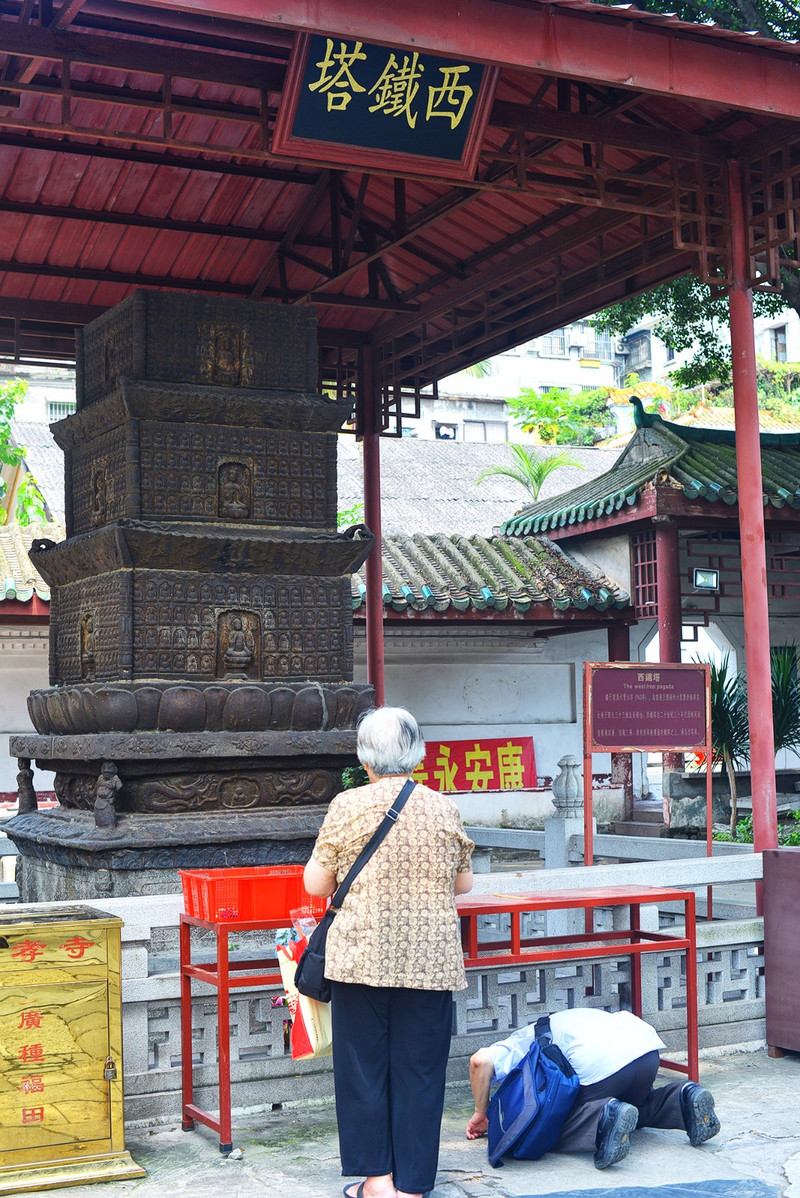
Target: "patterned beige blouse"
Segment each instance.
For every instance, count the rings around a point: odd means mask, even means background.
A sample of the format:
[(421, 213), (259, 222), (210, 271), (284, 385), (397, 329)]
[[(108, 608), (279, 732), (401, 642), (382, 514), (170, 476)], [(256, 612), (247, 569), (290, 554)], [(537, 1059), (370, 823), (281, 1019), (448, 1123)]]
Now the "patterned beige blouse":
[[(459, 990), (467, 986), (453, 886), (456, 873), (469, 870), (474, 844), (465, 834), (456, 804), (447, 796), (417, 784), (384, 841), (357, 876), (331, 926), (327, 939), (326, 974), (332, 980), (369, 985), (435, 990)], [(330, 804), (312, 854), (317, 863), (335, 875), (339, 884), (401, 790), (405, 778), (387, 777), (374, 784), (340, 793)]]

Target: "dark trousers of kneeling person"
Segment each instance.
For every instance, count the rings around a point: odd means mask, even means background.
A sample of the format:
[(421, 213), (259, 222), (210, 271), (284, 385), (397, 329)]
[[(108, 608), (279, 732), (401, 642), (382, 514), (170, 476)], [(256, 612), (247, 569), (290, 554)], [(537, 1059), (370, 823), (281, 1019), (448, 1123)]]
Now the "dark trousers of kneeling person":
[(637, 1129), (643, 1127), (686, 1130), (679, 1097), (685, 1081), (671, 1083), (653, 1090), (653, 1084), (659, 1068), (659, 1051), (653, 1050), (634, 1060), (605, 1079), (579, 1088), (575, 1103), (563, 1127), (556, 1148), (557, 1152), (595, 1151), (599, 1119), (607, 1100), (613, 1097), (638, 1109)]
[(425, 1193), (434, 1187), (437, 1168), (446, 1071), (452, 1031), (452, 992), (359, 985), (332, 981), (333, 1063), (337, 1120), (343, 1176), (379, 1176), (391, 1173), (396, 1189), (412, 1194)]

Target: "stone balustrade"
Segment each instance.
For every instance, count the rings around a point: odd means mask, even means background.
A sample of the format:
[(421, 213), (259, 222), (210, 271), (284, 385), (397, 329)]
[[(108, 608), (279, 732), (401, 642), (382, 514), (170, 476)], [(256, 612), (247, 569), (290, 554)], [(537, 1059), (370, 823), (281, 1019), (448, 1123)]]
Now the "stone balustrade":
[[(92, 904), (123, 918), (123, 1006), (126, 1112), (129, 1121), (177, 1117), (180, 1109), (180, 1018), (177, 927), (183, 899), (178, 894), (110, 899)], [(466, 1080), (468, 1057), (474, 1050), (547, 1011), (570, 1005), (591, 1005), (614, 1009), (628, 1004), (629, 959), (623, 956), (601, 962), (549, 962), (522, 968), (492, 967), (470, 969), (468, 989), (455, 996), (450, 1080)], [(763, 924), (759, 918), (745, 917), (699, 923), (697, 931), (700, 1048), (764, 1040)], [(236, 990), (231, 999), (233, 1106), (243, 1107), (331, 1096), (330, 1061), (293, 1062), (287, 1047), (285, 1006), (273, 1004), (283, 993), (276, 987)], [(476, 875), (475, 889), (481, 893), (534, 891), (598, 885), (644, 885), (654, 881), (652, 862), (554, 870), (539, 870)], [(685, 1046), (685, 988), (681, 954), (653, 954), (644, 964), (644, 1015), (658, 1028), (671, 1053), (680, 1053)], [(725, 854), (718, 857), (664, 861), (658, 866), (658, 885), (693, 887), (703, 896), (708, 881), (743, 887), (761, 877), (760, 854)], [(206, 1108), (216, 1107), (216, 993), (195, 983), (193, 1009), (197, 1101)], [(271, 932), (231, 936), (232, 957), (271, 954)], [(669, 924), (679, 917), (667, 908), (645, 910), (652, 926)], [(195, 956), (213, 957), (212, 936), (194, 932)]]

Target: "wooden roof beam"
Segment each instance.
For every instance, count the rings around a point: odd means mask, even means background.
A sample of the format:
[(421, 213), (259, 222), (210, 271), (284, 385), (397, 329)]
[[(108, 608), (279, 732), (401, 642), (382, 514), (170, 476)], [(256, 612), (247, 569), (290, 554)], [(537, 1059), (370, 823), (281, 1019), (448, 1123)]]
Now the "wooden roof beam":
[[(140, 227), (180, 233), (209, 235), (217, 237), (267, 242), (279, 244), (284, 240), (284, 233), (254, 227), (215, 224), (210, 222), (177, 220), (167, 217), (149, 217), (117, 210), (94, 210), (40, 203), (24, 203), (0, 198), (0, 212), (66, 220), (73, 220), (96, 224), (113, 224), (128, 227)], [(330, 245), (328, 238), (297, 235), (293, 243), (305, 248), (328, 249)]]
[[(404, 0), (403, 5), (378, 5), (370, 0), (330, 0), (322, 7), (318, 0), (295, 0), (288, 8), (284, 0), (259, 0), (258, 21), (280, 28), (327, 34), (384, 45), (596, 83), (800, 119), (800, 59), (790, 46), (776, 41), (774, 50), (737, 40), (715, 40), (690, 27), (671, 28), (594, 9), (589, 13), (556, 5), (500, 3), (494, 0), (441, 0), (433, 6), (429, 0)], [(252, 21), (253, 0), (150, 0), (151, 7)]]
[(153, 42), (65, 31), (51, 27), (26, 26), (0, 21), (0, 54), (25, 55), (37, 62), (66, 60), (77, 65), (143, 73), (154, 76), (164, 75), (261, 91), (281, 92), (285, 77), (285, 68), (262, 57), (240, 57), (163, 45)]
[(500, 128), (518, 130), (564, 140), (596, 144), (601, 143), (616, 147), (690, 160), (722, 160), (731, 154), (732, 144), (721, 139), (686, 134), (669, 128), (648, 126), (606, 117), (565, 113), (552, 109), (532, 109), (525, 105), (496, 101), (490, 113), (490, 125)]
[(218, 160), (170, 152), (167, 148), (163, 152), (128, 147), (121, 144), (112, 146), (74, 140), (67, 141), (34, 133), (15, 133), (8, 129), (0, 129), (0, 145), (56, 154), (68, 154), (91, 158), (169, 167), (183, 170), (262, 180), (280, 181), (305, 186), (315, 186), (320, 170), (303, 171), (293, 167), (274, 167), (260, 162), (252, 165), (227, 161), (230, 154), (236, 155), (237, 151), (217, 149), (209, 144), (205, 153), (226, 155)]

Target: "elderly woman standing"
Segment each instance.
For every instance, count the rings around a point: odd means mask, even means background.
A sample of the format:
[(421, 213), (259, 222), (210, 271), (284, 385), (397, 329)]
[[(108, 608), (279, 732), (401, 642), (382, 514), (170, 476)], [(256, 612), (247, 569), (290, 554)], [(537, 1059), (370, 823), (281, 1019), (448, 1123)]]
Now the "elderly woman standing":
[[(450, 798), (417, 784), (380, 847), (357, 876), (331, 926), (327, 940), (326, 975), (331, 979), (335, 1093), (343, 1176), (364, 1175), (365, 1181), (344, 1188), (346, 1198), (419, 1198), (434, 1186), (452, 1021), (452, 991), (466, 987), (455, 895), (472, 889), (471, 842), (465, 835), (457, 807)], [(358, 727), (357, 752), (371, 783), (333, 798), (303, 877), (309, 894), (332, 895), (425, 754), (425, 745), (414, 717), (403, 709), (386, 707), (367, 713)]]

